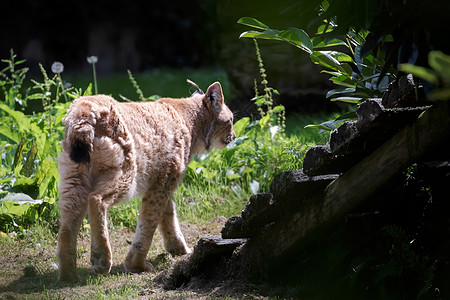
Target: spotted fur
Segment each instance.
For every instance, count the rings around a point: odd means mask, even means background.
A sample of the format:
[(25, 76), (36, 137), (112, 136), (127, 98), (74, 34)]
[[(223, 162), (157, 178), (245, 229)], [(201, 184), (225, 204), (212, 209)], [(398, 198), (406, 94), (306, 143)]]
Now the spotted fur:
[(166, 98), (153, 102), (120, 103), (108, 96), (102, 95), (80, 97), (72, 103), (63, 121), (66, 127), (66, 133), (62, 145), (64, 150), (59, 159), (60, 183), (60, 198), (59, 203), (61, 215), (58, 242), (59, 279), (63, 281), (76, 281), (76, 247), (77, 237), (83, 217), (88, 213), (91, 230), (91, 262), (96, 273), (109, 273), (112, 263), (112, 254), (107, 227), (107, 212), (110, 207), (126, 199), (138, 196), (142, 197), (142, 203), (135, 235), (124, 264), (127, 271), (134, 272), (150, 271), (152, 267), (146, 260), (147, 253), (151, 245), (154, 232), (158, 226), (163, 238), (165, 248), (170, 254), (179, 255), (190, 252), (179, 226), (172, 197), (174, 191), (182, 178), (188, 163), (195, 154), (208, 151), (213, 147), (223, 148), (235, 138), (233, 127), (233, 114), (224, 103), (221, 85), (217, 82), (209, 86), (205, 94), (196, 93), (189, 98), (178, 99)]

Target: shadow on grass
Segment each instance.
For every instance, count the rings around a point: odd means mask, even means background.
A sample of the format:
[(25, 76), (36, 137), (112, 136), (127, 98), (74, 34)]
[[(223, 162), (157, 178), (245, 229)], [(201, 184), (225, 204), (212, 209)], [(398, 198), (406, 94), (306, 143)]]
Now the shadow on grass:
[[(0, 286), (0, 299), (16, 299), (17, 294), (23, 296), (33, 294), (42, 294), (44, 295), (49, 292), (61, 290), (67, 288), (73, 288), (89, 286), (96, 286), (101, 285), (103, 280), (107, 277), (120, 277), (125, 274), (130, 274), (125, 269), (122, 263), (112, 266), (110, 273), (107, 275), (101, 275), (97, 274), (90, 268), (77, 268), (78, 281), (73, 283), (61, 282), (58, 279), (58, 270), (47, 271), (41, 271), (31, 266), (27, 266), (23, 268), (23, 274), (17, 279), (11, 282), (6, 286)], [(171, 262), (170, 255), (166, 253), (155, 256), (148, 261), (155, 267), (155, 271), (158, 272), (168, 267)]]
[(5, 293), (24, 294), (39, 293), (53, 290), (57, 290), (69, 287), (73, 288), (76, 287), (81, 287), (91, 285), (98, 285), (104, 276), (118, 276), (126, 273), (123, 265), (119, 264), (112, 267), (111, 271), (109, 275), (98, 275), (90, 268), (77, 268), (78, 277), (78, 281), (72, 283), (60, 282), (58, 279), (58, 270), (47, 272), (40, 272), (33, 267), (27, 266), (23, 269), (23, 275), (11, 282), (6, 286), (0, 286), (0, 294)]

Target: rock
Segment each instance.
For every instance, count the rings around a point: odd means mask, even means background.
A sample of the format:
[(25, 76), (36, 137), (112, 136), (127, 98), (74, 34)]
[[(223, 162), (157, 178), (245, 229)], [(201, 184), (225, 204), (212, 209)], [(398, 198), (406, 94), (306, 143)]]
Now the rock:
[(222, 261), (228, 259), (236, 248), (246, 242), (246, 239), (224, 239), (219, 236), (206, 236), (199, 240), (192, 253), (183, 256), (176, 262), (170, 270), (161, 273), (155, 280), (162, 283), (166, 289), (174, 289), (186, 284), (195, 276), (202, 274), (215, 274), (221, 271), (220, 265), (225, 268)]
[(261, 193), (252, 196), (240, 216), (232, 217), (227, 221), (221, 231), (222, 237), (227, 239), (234, 238), (248, 238), (254, 236), (258, 231), (260, 227), (271, 222), (275, 219), (275, 211), (271, 209), (273, 204), (273, 198), (271, 193)]
[(377, 98), (375, 99), (368, 99), (359, 105), (356, 112), (358, 120), (356, 124), (357, 131), (360, 131), (368, 127), (375, 119), (377, 117), (384, 111), (384, 107), (382, 104), (382, 99)]
[(309, 176), (300, 170), (283, 172), (275, 176), (271, 184), (270, 188), (277, 205), (281, 202), (287, 202), (294, 201), (298, 204), (301, 199), (311, 195), (327, 186), (330, 182), (339, 177), (337, 174), (314, 176)]
[(239, 217), (233, 217), (228, 220), (221, 232), (223, 238), (250, 238), (255, 236), (260, 233), (261, 229), (272, 223), (284, 218), (286, 212), (292, 212), (301, 209), (304, 200), (318, 191), (322, 189), (335, 179), (338, 178), (338, 175), (306, 176), (302, 171), (290, 171), (278, 174), (273, 180), (271, 186), (271, 193), (262, 193), (252, 196)]
[(347, 121), (338, 128), (333, 130), (330, 136), (330, 143), (329, 141), (331, 153), (336, 154), (340, 152), (346, 152), (348, 143), (355, 138), (358, 132), (356, 125), (356, 121)]
[(387, 89), (382, 98), (382, 105), (387, 108), (406, 107), (413, 107), (418, 106), (425, 105), (427, 101), (422, 85), (415, 81), (412, 74), (408, 74), (400, 77), (396, 80), (390, 83)]

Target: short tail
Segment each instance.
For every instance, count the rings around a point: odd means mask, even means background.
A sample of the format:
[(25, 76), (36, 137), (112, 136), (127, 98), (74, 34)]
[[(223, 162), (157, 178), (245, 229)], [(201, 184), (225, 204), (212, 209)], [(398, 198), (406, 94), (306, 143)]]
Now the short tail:
[(71, 160), (78, 163), (90, 162), (90, 152), (92, 151), (95, 131), (96, 118), (91, 101), (84, 101), (80, 98), (75, 102), (72, 105), (63, 121), (66, 127), (66, 132), (65, 139), (63, 142), (63, 148), (68, 153)]
[(87, 144), (79, 140), (73, 140), (72, 142), (70, 151), (69, 156), (71, 160), (77, 163), (90, 162), (90, 146)]

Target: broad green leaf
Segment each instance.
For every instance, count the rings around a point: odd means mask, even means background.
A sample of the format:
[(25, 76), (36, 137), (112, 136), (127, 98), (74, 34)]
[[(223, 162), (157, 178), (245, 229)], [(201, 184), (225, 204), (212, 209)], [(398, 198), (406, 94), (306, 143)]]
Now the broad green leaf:
[(268, 26), (254, 18), (248, 17), (242, 17), (236, 22), (239, 24), (245, 25), (251, 27), (263, 30), (270, 29)]
[(346, 46), (346, 43), (343, 41), (339, 39), (335, 38), (328, 40), (325, 38), (320, 36), (316, 36), (311, 39), (313, 44), (313, 48), (326, 48), (335, 46), (339, 46), (343, 45)]
[(22, 216), (28, 210), (29, 206), (29, 204), (25, 204), (21, 205), (16, 202), (12, 201), (6, 201), (2, 199), (0, 201), (0, 211), (2, 214), (13, 215)]
[(246, 140), (250, 138), (247, 136), (242, 136), (240, 137), (239, 137), (235, 139), (230, 143), (227, 145), (226, 149), (229, 150), (230, 150), (243, 143)]
[(27, 132), (30, 128), (30, 119), (23, 113), (19, 111), (15, 111), (11, 109), (6, 105), (2, 104), (0, 104), (0, 110), (2, 110), (13, 119), (16, 124), (21, 132)]
[(26, 213), (31, 204), (32, 205), (40, 204), (44, 201), (40, 200), (35, 200), (28, 195), (23, 193), (9, 193), (2, 199), (0, 199), (0, 212), (7, 214), (11, 214), (21, 216)]
[(246, 37), (247, 38), (255, 38), (272, 40), (283, 41), (283, 39), (280, 39), (278, 36), (280, 32), (272, 29), (267, 30), (262, 32), (256, 31), (247, 31), (242, 33), (239, 37), (240, 38)]
[(331, 77), (330, 80), (334, 83), (338, 85), (344, 86), (346, 87), (355, 88), (357, 84), (356, 81), (353, 80), (346, 75), (338, 75), (340, 76)]
[(398, 68), (400, 69), (398, 70), (406, 73), (410, 73), (433, 84), (437, 85), (439, 83), (439, 79), (433, 71), (423, 67), (410, 64), (400, 64)]
[(320, 52), (325, 53), (331, 56), (337, 60), (337, 61), (342, 62), (353, 62), (353, 58), (350, 56), (342, 52), (336, 51), (322, 51)]
[(310, 55), (311, 59), (314, 63), (319, 64), (332, 70), (351, 76), (353, 71), (351, 67), (348, 64), (342, 63), (337, 59), (342, 59), (342, 62), (347, 61), (349, 56), (345, 55), (337, 54), (340, 52), (332, 51), (315, 51)]
[(364, 98), (356, 97), (339, 97), (335, 98), (329, 100), (331, 101), (339, 101), (343, 102), (356, 104), (361, 102), (363, 99)]
[(293, 44), (299, 47), (303, 50), (311, 54), (312, 52), (313, 46), (312, 42), (307, 33), (303, 30), (298, 28), (292, 27), (287, 30), (283, 30), (280, 34), (279, 32), (279, 37), (284, 39)]
[(327, 95), (326, 93), (326, 98), (328, 98), (334, 95), (338, 94), (351, 93), (356, 91), (356, 89), (354, 88), (342, 88), (340, 89), (335, 89), (328, 91)]
[(7, 126), (0, 126), (0, 135), (2, 135), (9, 139), (15, 143), (19, 143), (21, 136), (18, 132), (12, 129), (11, 127)]
[(250, 123), (250, 118), (248, 117), (244, 117), (237, 121), (233, 126), (233, 127), (236, 137), (240, 137), (242, 134), (244, 130)]

